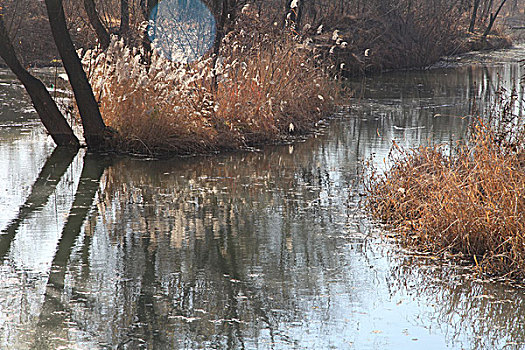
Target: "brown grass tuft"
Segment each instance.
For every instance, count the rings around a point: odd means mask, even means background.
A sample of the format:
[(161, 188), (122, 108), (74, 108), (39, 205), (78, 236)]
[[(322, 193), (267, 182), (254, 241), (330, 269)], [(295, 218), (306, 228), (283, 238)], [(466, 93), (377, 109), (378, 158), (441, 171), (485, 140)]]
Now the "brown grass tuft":
[(393, 166), (381, 176), (374, 172), (367, 186), (368, 193), (367, 206), (373, 215), (386, 223), (400, 234), (402, 242), (414, 248), (439, 254), (445, 251), (465, 254), (484, 273), (522, 280), (525, 276), (525, 157), (523, 124), (515, 124), (512, 133), (508, 127), (506, 137), (502, 136), (502, 117), (498, 123), (484, 123), (480, 120), (474, 127), (468, 144), (461, 146), (450, 155), (445, 148), (440, 146), (422, 147), (408, 151), (401, 151), (400, 156), (393, 160)]

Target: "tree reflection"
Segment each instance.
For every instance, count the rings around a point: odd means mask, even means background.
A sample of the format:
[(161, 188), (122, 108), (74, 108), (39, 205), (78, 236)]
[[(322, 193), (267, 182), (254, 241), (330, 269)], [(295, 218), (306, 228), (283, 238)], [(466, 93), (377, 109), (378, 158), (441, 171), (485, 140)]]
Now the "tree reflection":
[[(238, 348), (249, 347), (262, 333), (271, 341), (295, 342), (277, 329), (281, 323), (302, 320), (296, 288), (314, 296), (324, 288), (314, 276), (309, 276), (310, 270), (339, 265), (338, 258), (328, 252), (336, 249), (334, 241), (323, 248), (311, 225), (334, 230), (348, 218), (333, 216), (331, 208), (344, 205), (345, 199), (336, 192), (348, 192), (347, 183), (340, 182), (334, 190), (336, 170), (320, 171), (320, 164), (339, 152), (342, 159), (356, 155), (345, 151), (344, 141), (335, 146), (325, 144), (321, 153), (314, 152), (312, 157), (320, 159), (311, 162), (312, 147), (319, 147), (318, 141), (309, 141), (298, 151), (290, 153), (288, 147), (278, 148), (275, 152), (220, 156), (216, 158), (202, 158), (200, 164), (194, 160), (162, 161), (147, 164), (140, 161), (124, 159), (109, 168), (102, 182), (105, 190), (99, 202), (100, 216), (94, 238), (101, 235), (108, 237), (115, 255), (98, 257), (106, 260), (117, 259), (108, 266), (118, 266), (117, 271), (102, 271), (104, 267), (92, 267), (88, 279), (79, 280), (73, 268), (71, 279), (73, 289), (85, 285), (95, 291), (101, 274), (108, 273), (106, 280), (116, 281), (116, 285), (97, 296), (97, 303), (116, 305), (113, 315), (99, 315), (96, 310), (83, 309), (82, 317), (95, 320), (106, 318), (118, 322), (112, 331), (105, 333), (107, 343), (120, 344), (122, 348), (188, 348), (201, 347)], [(298, 218), (307, 210), (315, 214), (315, 221), (302, 224)], [(90, 263), (97, 265), (92, 254)], [(347, 175), (350, 182), (354, 175)]]
[[(34, 348), (39, 349), (57, 348), (56, 341), (63, 337), (66, 332), (69, 313), (63, 296), (66, 286), (66, 274), (69, 266), (71, 253), (80, 234), (84, 221), (92, 206), (93, 201), (99, 188), (99, 181), (107, 165), (99, 156), (88, 154), (84, 157), (83, 168), (75, 197), (66, 222), (63, 228), (60, 241), (52, 263), (47, 285), (38, 323)], [(68, 292), (69, 304), (76, 299), (84, 297), (73, 289)]]
[(34, 212), (42, 209), (56, 189), (57, 185), (76, 155), (76, 151), (62, 148), (56, 148), (49, 157), (42, 168), (35, 182), (32, 186), (30, 193), (24, 204), (20, 206), (17, 216), (11, 222), (2, 232), (0, 236), (0, 260), (3, 260), (8, 251), (20, 225), (26, 218)]

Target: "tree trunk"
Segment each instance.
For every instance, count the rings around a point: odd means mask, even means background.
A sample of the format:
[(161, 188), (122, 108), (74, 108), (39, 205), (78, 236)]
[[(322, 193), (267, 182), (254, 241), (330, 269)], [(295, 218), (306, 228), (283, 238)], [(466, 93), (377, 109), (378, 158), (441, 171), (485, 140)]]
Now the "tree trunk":
[(84, 0), (84, 7), (91, 25), (95, 31), (97, 37), (103, 50), (107, 49), (110, 43), (110, 37), (109, 33), (104, 26), (101, 21), (98, 15), (94, 1), (95, 0)]
[(105, 125), (101, 116), (97, 101), (96, 101), (90, 84), (84, 71), (80, 60), (77, 54), (66, 26), (66, 22), (62, 4), (62, 0), (45, 0), (53, 37), (69, 79), (75, 98), (82, 122), (84, 131), (84, 137), (87, 145), (90, 150), (98, 151), (106, 149), (105, 129)]
[(490, 32), (496, 19), (507, 0), (502, 0), (502, 1), (495, 14), (492, 14), (491, 12), (489, 24), (487, 27), (487, 28), (483, 34), (483, 37), (486, 37)]
[[(153, 10), (158, 3), (158, 0), (147, 0), (147, 2), (145, 3), (141, 1), (142, 5), (146, 6), (143, 10), (146, 21), (149, 23), (144, 32), (142, 40), (142, 45), (144, 50), (143, 63), (149, 66), (151, 61), (152, 43), (150, 39), (148, 34), (150, 27), (150, 23), (151, 17)], [(155, 23), (152, 24), (155, 25)]]
[(469, 27), (469, 31), (470, 33), (474, 33), (475, 27), (475, 23), (477, 18), (477, 14), (479, 6), (481, 0), (474, 0), (473, 9), (470, 23)]
[(217, 22), (216, 23), (216, 34), (213, 47), (213, 54), (218, 55), (221, 43), (226, 33), (226, 23), (228, 19), (230, 7), (229, 4), (229, 0), (222, 0), (220, 6), (220, 14)]
[[(218, 59), (222, 41), (225, 35), (226, 28), (226, 23), (228, 18), (229, 2), (228, 0), (222, 0), (220, 1), (216, 1), (217, 8), (216, 9), (219, 14), (218, 22), (217, 20), (216, 25), (216, 35), (214, 40), (213, 49), (213, 54), (212, 66), (215, 70)], [(212, 80), (212, 86), (215, 91), (218, 87), (218, 84), (216, 72), (214, 72)]]
[(122, 0), (120, 1), (121, 7), (121, 19), (119, 31), (120, 35), (123, 36), (128, 33), (129, 29), (129, 5), (128, 0)]
[(75, 148), (79, 148), (79, 142), (72, 129), (58, 108), (55, 102), (42, 82), (30, 74), (20, 63), (17, 57), (9, 37), (1, 15), (0, 13), (0, 55), (19, 80), (21, 81), (29, 95), (36, 110), (43, 124), (56, 144), (60, 146)]

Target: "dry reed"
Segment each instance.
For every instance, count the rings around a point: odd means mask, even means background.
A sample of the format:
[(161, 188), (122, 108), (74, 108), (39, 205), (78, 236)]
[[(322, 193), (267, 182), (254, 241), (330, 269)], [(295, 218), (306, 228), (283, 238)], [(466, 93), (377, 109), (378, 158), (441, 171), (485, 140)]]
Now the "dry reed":
[(142, 64), (140, 51), (125, 47), (122, 41), (114, 40), (106, 52), (90, 51), (85, 54), (83, 62), (99, 102), (102, 115), (107, 125), (116, 130), (119, 142), (116, 147), (123, 151), (158, 155), (204, 153), (225, 149), (235, 149), (257, 144), (277, 141), (312, 129), (316, 122), (334, 112), (337, 87), (316, 64), (311, 53), (303, 48), (294, 34), (265, 32), (258, 26), (254, 19), (244, 16), (238, 30), (227, 35), (217, 58), (209, 57), (190, 64), (172, 62), (155, 53), (149, 66)]
[[(370, 181), (366, 184), (368, 192), (367, 207), (375, 217), (381, 219), (397, 232), (403, 243), (413, 248), (437, 254), (445, 252), (461, 253), (470, 259), (482, 273), (524, 281), (525, 275), (525, 143), (523, 123), (516, 123), (517, 118), (496, 118), (489, 121), (478, 121), (473, 128), (468, 143), (451, 152), (440, 146), (422, 147), (407, 151), (400, 151), (393, 161), (393, 166), (382, 175), (373, 169)], [(510, 115), (508, 109), (503, 115)]]

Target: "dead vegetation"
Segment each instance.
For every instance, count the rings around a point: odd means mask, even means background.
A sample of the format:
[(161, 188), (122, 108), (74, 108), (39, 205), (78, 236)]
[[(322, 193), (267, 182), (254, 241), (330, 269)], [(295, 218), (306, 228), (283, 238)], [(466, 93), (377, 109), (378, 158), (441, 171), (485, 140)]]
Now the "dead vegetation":
[[(472, 1), (452, 0), (413, 1), (409, 0), (345, 0), (336, 2), (328, 0), (313, 0), (311, 1), (299, 1), (300, 14), (297, 27), (301, 33), (312, 38), (313, 44), (331, 60), (339, 71), (347, 76), (398, 69), (424, 67), (436, 62), (443, 56), (454, 55), (474, 50), (507, 48), (511, 46), (511, 42), (501, 31), (501, 21), (497, 21), (487, 35), (483, 34), (486, 30), (489, 18), (501, 2), (491, 1), (480, 1), (476, 17), (476, 26), (469, 30), (469, 26), (473, 14)], [(503, 9), (511, 11), (512, 4), (508, 3)]]
[(119, 145), (115, 148), (126, 152), (157, 155), (207, 153), (223, 149), (235, 149), (279, 140), (311, 130), (319, 120), (328, 116), (334, 111), (339, 87), (317, 64), (310, 52), (301, 48), (296, 36), (280, 30), (273, 32), (257, 27), (256, 18), (245, 16), (238, 20), (251, 21), (238, 27), (243, 29), (229, 33), (217, 60), (212, 57), (190, 64), (172, 62), (155, 53), (149, 66), (142, 64), (140, 53), (125, 46), (122, 40), (114, 40), (106, 52), (88, 51), (84, 56), (83, 62), (100, 105), (100, 109), (106, 124), (117, 131)]
[(406, 151), (396, 148), (392, 167), (381, 175), (375, 169), (366, 187), (368, 191), (367, 206), (373, 216), (383, 221), (398, 234), (399, 239), (409, 247), (437, 254), (445, 252), (465, 254), (482, 273), (524, 281), (525, 275), (525, 135), (523, 118), (513, 114), (514, 106), (513, 95), (497, 116), (487, 120), (479, 120), (473, 127), (470, 138), (466, 144), (458, 146), (454, 151), (438, 145), (418, 148)]
[(315, 37), (315, 42), (320, 46), (333, 53), (337, 66), (341, 67), (343, 62), (342, 71), (347, 75), (354, 75), (364, 73), (426, 66), (437, 61), (443, 56), (468, 51), (466, 44), (466, 34), (464, 28), (462, 8), (456, 7), (450, 8), (442, 2), (438, 5), (423, 2), (418, 6), (411, 7), (401, 1), (399, 6), (383, 6), (379, 5), (375, 8), (371, 6), (367, 11), (363, 11), (359, 16), (348, 16), (341, 18), (335, 23), (328, 23), (323, 28), (325, 32)]

